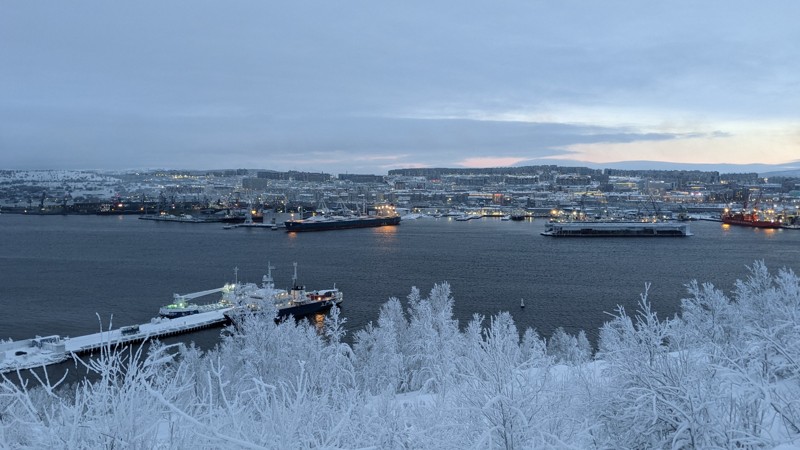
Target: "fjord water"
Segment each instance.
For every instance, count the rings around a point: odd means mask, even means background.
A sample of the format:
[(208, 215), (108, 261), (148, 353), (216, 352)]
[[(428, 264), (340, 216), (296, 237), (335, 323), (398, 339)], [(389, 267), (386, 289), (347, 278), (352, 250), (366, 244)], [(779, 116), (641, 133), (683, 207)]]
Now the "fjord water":
[[(584, 328), (591, 340), (618, 304), (633, 312), (646, 283), (651, 283), (649, 297), (661, 317), (674, 315), (686, 293), (685, 284), (694, 279), (711, 283), (729, 293), (735, 280), (747, 277), (747, 266), (763, 259), (772, 272), (784, 267), (800, 271), (800, 230), (766, 230), (729, 226), (713, 222), (692, 222), (692, 238), (553, 238), (540, 236), (545, 221), (508, 222), (487, 218), (465, 222), (442, 219), (405, 220), (400, 226), (294, 234), (266, 229), (223, 229), (220, 224), (164, 223), (138, 220), (136, 216), (29, 216), (4, 214), (0, 216), (0, 304), (0, 339), (22, 339), (40, 335), (75, 336), (97, 332), (112, 319), (114, 327), (149, 321), (174, 294), (213, 289), (233, 280), (235, 266), (240, 280), (259, 282), (270, 261), (277, 287), (290, 287), (293, 261), (298, 263), (299, 281), (311, 289), (340, 288), (345, 296), (343, 315), (351, 332), (377, 319), (379, 307), (391, 297), (405, 299), (414, 285), (426, 295), (435, 283), (449, 281), (455, 301), (454, 313), (463, 326), (476, 312), (487, 316), (509, 310), (520, 330), (531, 326), (547, 337), (559, 325), (572, 333)], [(219, 329), (179, 338), (213, 346)], [(526, 308), (519, 308), (523, 297)]]

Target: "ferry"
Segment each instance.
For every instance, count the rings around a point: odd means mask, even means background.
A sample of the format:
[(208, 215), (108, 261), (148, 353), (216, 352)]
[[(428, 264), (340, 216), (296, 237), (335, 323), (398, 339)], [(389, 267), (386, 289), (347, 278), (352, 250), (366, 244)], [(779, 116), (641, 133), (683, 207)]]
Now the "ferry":
[(572, 222), (550, 222), (545, 225), (545, 229), (540, 235), (555, 237), (684, 237), (692, 235), (687, 223), (657, 222), (597, 221), (574, 221)]

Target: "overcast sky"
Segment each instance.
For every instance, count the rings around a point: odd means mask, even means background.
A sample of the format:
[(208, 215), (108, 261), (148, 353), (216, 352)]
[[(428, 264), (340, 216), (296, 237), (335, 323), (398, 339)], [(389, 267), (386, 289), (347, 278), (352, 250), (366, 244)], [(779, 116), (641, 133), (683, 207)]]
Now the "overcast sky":
[(800, 168), (800, 2), (794, 1), (550, 1), (292, 1), (141, 1), (131, 2), (87, 1), (65, 2), (7, 1), (0, 3), (0, 169), (77, 168), (100, 169), (149, 168), (255, 168), (379, 174), (400, 167), (482, 167), (553, 163), (608, 166), (623, 161), (651, 161), (704, 164), (705, 169), (724, 164), (778, 164)]

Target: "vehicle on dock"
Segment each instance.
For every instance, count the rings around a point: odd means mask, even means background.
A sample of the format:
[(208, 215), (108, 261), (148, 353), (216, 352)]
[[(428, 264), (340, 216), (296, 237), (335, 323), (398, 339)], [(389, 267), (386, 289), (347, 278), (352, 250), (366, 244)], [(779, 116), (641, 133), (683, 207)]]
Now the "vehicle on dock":
[(136, 334), (140, 332), (140, 327), (137, 325), (133, 325), (129, 326), (125, 326), (120, 328), (120, 334), (123, 335), (131, 335)]

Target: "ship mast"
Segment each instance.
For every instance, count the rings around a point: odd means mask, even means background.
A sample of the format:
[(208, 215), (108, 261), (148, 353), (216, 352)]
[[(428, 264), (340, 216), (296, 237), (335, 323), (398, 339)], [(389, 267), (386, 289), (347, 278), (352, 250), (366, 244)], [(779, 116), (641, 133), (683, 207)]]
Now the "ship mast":
[(265, 288), (269, 287), (271, 289), (274, 285), (274, 281), (271, 275), (271, 270), (275, 268), (275, 267), (270, 264), (270, 262), (268, 262), (268, 270), (267, 275), (264, 276), (262, 280), (263, 286)]
[(291, 298), (293, 302), (298, 302), (302, 301), (305, 296), (304, 291), (305, 288), (297, 283), (297, 264), (295, 261), (293, 264), (294, 268), (293, 281), (293, 286), (291, 290)]

